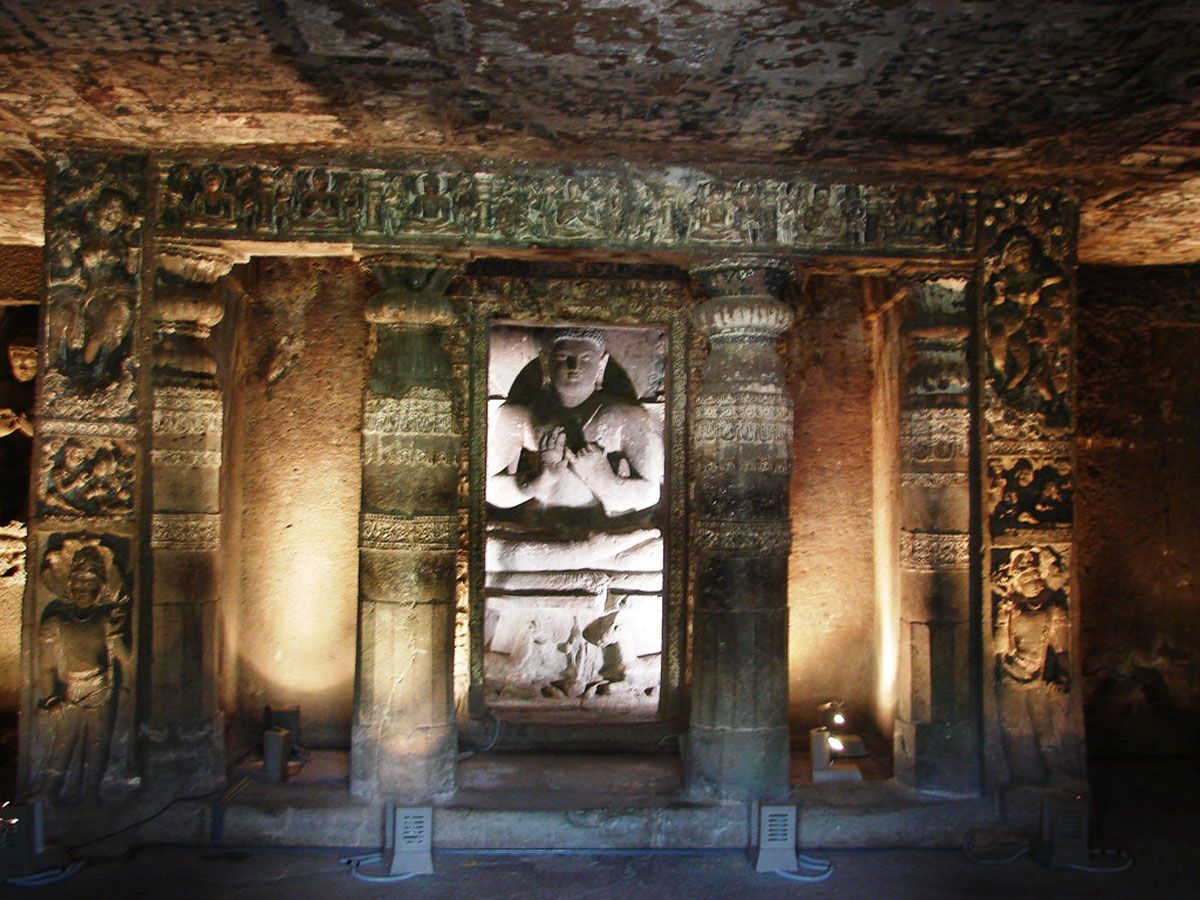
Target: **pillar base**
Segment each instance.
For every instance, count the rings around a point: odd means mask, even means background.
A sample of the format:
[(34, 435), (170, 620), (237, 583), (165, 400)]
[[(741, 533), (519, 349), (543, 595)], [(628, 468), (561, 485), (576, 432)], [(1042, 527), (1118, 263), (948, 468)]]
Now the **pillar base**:
[(447, 799), (457, 791), (456, 770), (458, 748), (456, 727), (451, 725), (411, 729), (359, 727), (355, 729), (352, 745), (350, 785), (352, 796), (361, 800), (423, 801)]
[(688, 794), (696, 799), (759, 800), (782, 799), (790, 794), (790, 733), (787, 727), (755, 729), (715, 729), (692, 727), (687, 736), (684, 759), (685, 779)]

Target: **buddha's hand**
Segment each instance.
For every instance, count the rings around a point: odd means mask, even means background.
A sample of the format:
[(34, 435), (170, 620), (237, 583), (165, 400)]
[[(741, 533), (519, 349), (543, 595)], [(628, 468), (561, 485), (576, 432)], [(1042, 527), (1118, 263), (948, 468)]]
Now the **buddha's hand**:
[(608, 460), (607, 454), (602, 447), (594, 443), (589, 443), (576, 453), (567, 453), (571, 470), (590, 488), (594, 490), (611, 480), (614, 474)]
[(542, 434), (539, 440), (539, 459), (542, 472), (557, 475), (561, 474), (568, 466), (568, 462), (565, 430), (561, 427), (557, 427)]

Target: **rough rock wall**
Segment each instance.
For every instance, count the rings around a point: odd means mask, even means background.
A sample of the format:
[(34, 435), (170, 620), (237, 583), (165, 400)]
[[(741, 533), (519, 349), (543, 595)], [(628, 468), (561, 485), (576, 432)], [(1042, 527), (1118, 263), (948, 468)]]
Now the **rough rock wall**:
[(1077, 539), (1088, 743), (1091, 755), (1184, 753), (1200, 751), (1200, 451), (1200, 267), (1111, 268), (1080, 269), (1078, 341)]
[(237, 630), (237, 703), (239, 717), (247, 727), (260, 722), (264, 704), (301, 707), (303, 743), (310, 746), (348, 745), (352, 712), (357, 612), (357, 539), (361, 470), (359, 456), (366, 331), (362, 304), (372, 289), (369, 275), (348, 259), (264, 259), (253, 263), (244, 315), (238, 437), (233, 453), (239, 482), (232, 493), (240, 496), (240, 575)]
[(816, 725), (818, 703), (840, 698), (855, 721), (868, 722), (874, 715), (876, 675), (872, 467), (872, 346), (863, 319), (862, 279), (850, 277), (813, 278), (807, 288), (814, 312), (799, 322), (789, 346), (791, 375), (795, 399), (795, 433), (791, 505), (793, 539), (789, 570), (789, 660), (791, 721), (795, 729)]

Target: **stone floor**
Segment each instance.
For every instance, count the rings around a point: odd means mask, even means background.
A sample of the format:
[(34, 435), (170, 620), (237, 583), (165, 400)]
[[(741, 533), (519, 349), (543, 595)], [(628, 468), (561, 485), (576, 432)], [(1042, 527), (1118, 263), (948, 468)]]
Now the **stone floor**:
[[(397, 896), (434, 897), (572, 898), (763, 897), (799, 894), (816, 898), (877, 897), (892, 899), (1052, 897), (1056, 900), (1075, 898), (1200, 898), (1200, 871), (1196, 857), (1200, 802), (1200, 758), (1094, 763), (1095, 817), (1094, 844), (1127, 850), (1136, 861), (1129, 871), (1113, 875), (1047, 870), (1026, 856), (1000, 867), (979, 865), (957, 850), (834, 850), (817, 854), (835, 863), (835, 873), (825, 884), (795, 885), (772, 875), (756, 875), (743, 852), (667, 853), (599, 853), (494, 855), (476, 851), (435, 854), (435, 874), (388, 887), (356, 883), (339, 864), (337, 850), (270, 850), (258, 848), (145, 846), (120, 858), (94, 857), (71, 881), (26, 892), (44, 898), (158, 897), (187, 898), (305, 898)], [(2, 896), (21, 896), (14, 888)]]

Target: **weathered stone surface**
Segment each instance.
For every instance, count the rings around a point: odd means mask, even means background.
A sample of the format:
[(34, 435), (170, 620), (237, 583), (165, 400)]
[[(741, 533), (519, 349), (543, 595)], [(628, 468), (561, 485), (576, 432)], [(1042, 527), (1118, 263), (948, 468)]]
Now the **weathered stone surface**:
[(1077, 450), (1076, 543), (1089, 751), (1103, 755), (1195, 753), (1200, 717), (1200, 631), (1194, 614), (1200, 545), (1200, 456), (1194, 451), (1200, 438), (1200, 371), (1200, 275), (1195, 267), (1125, 269), (1084, 267), (1080, 270), (1079, 335), (1079, 440)]

